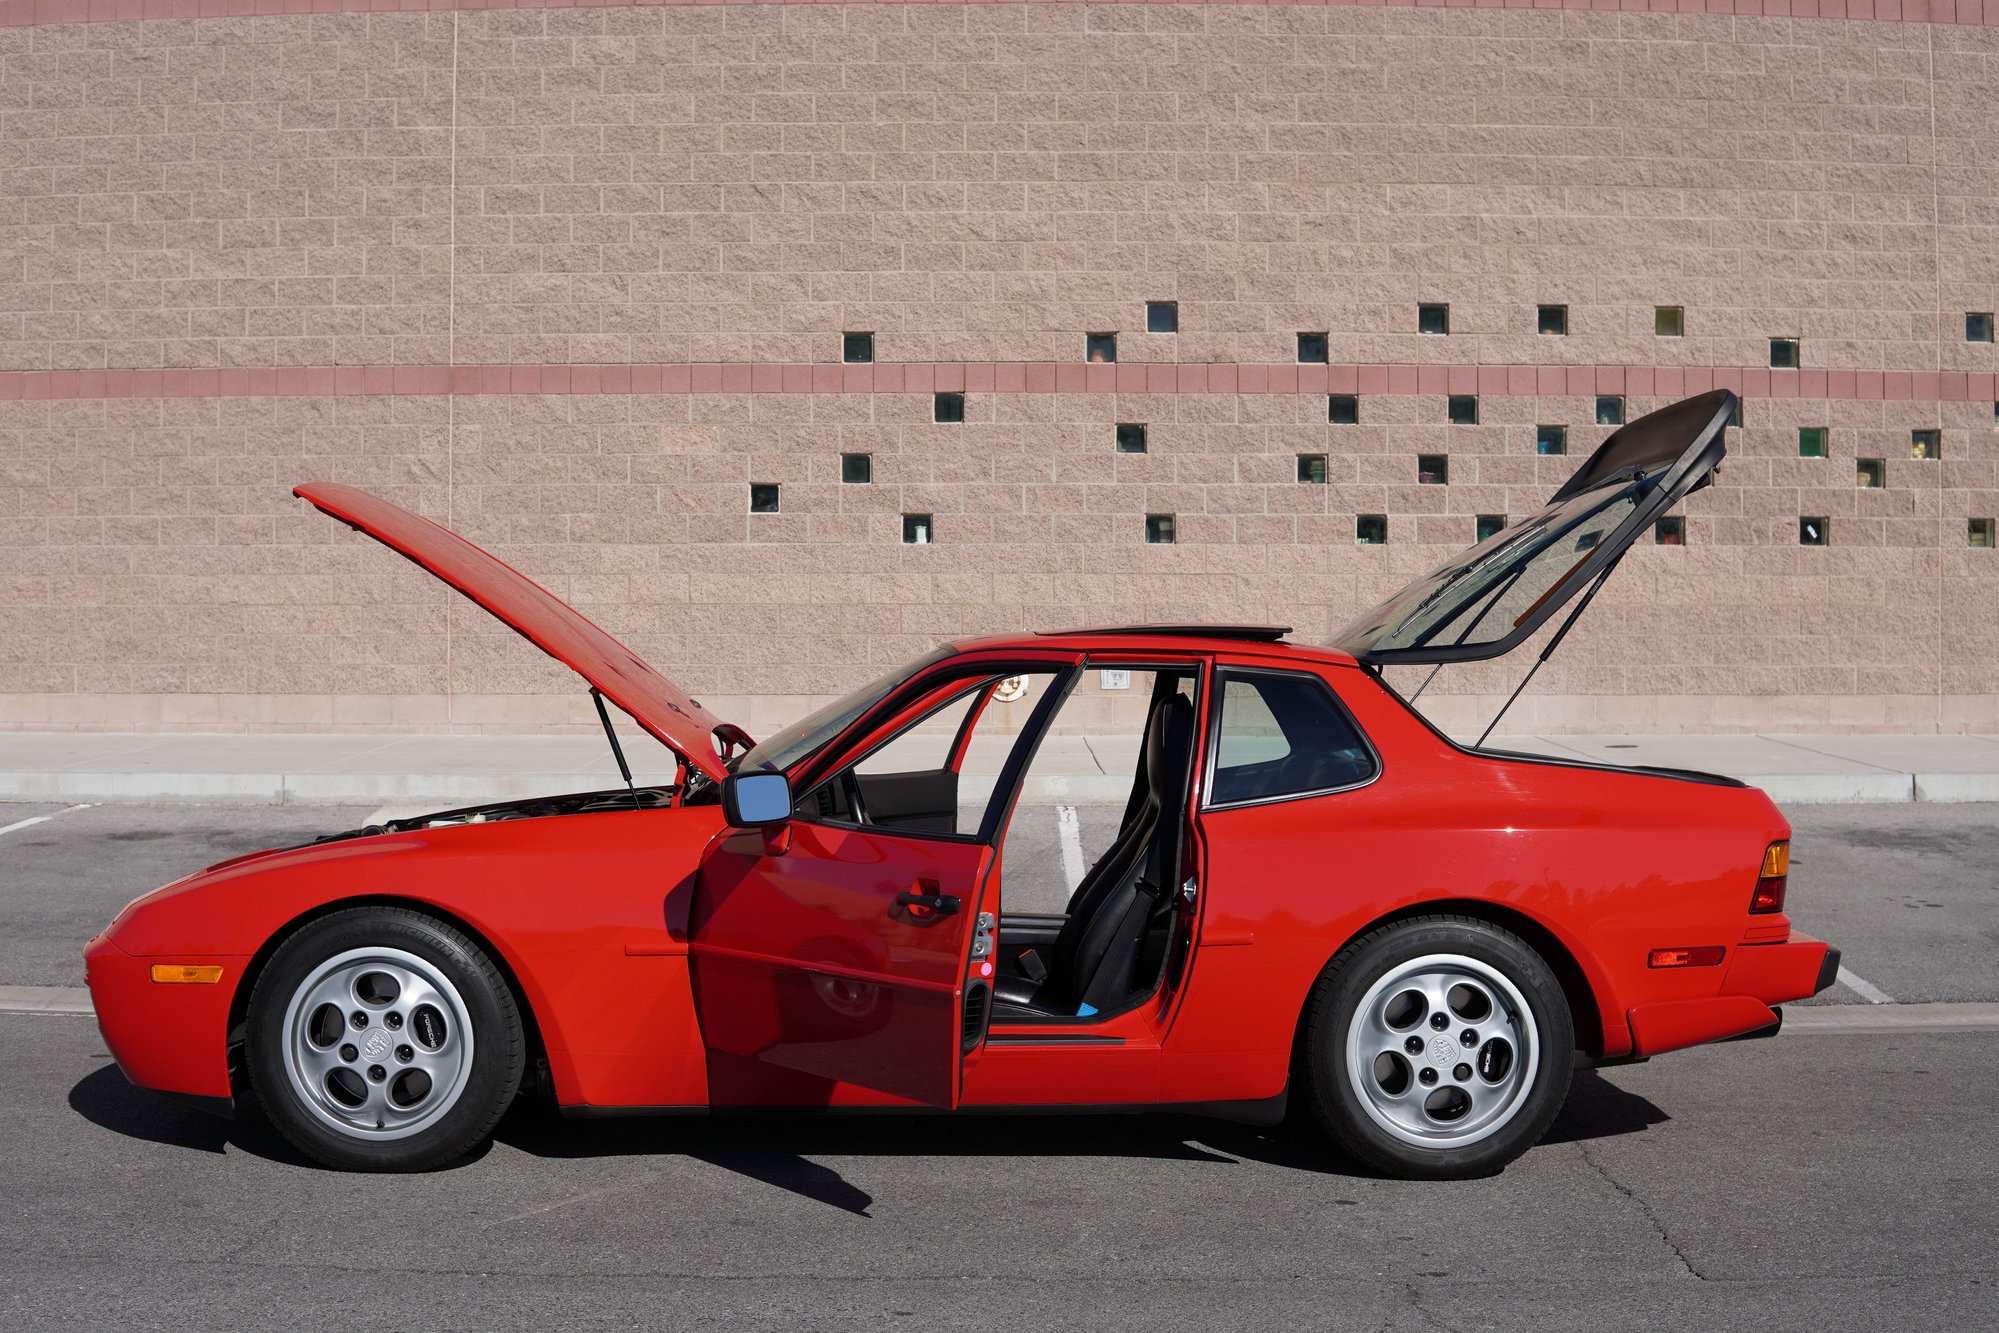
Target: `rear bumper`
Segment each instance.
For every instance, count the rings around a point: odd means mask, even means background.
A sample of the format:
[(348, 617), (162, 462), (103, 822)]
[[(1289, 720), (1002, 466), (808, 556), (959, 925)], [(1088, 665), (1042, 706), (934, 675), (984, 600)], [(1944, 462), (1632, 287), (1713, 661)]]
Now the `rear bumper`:
[[(152, 958), (129, 955), (104, 934), (92, 939), (84, 954), (86, 977), (100, 1031), (114, 1060), (129, 1080), (139, 1087), (201, 1100), (209, 1106), (232, 1095), (227, 1066), (227, 1027), (230, 1002), (248, 959), (230, 956)], [(223, 980), (214, 984), (156, 984), (150, 979), (152, 963), (166, 962), (222, 964)]]
[(1719, 995), (1639, 1006), (1628, 1011), (1634, 1054), (1643, 1057), (1773, 1029), (1782, 1021), (1775, 1006), (1817, 994), (1831, 984), (1838, 970), (1839, 952), (1822, 941), (1796, 933), (1786, 942), (1737, 946), (1731, 951)]

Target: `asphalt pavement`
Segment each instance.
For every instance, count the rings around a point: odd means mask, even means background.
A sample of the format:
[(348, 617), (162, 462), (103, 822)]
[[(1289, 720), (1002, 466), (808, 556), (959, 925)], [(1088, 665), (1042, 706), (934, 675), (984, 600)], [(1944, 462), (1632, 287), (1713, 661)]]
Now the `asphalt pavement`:
[[(1999, 1031), (1803, 1031), (1578, 1076), (1550, 1138), (1495, 1179), (1435, 1185), (1378, 1180), (1307, 1137), (1179, 1116), (670, 1118), (588, 1123), (518, 1110), (491, 1149), (453, 1170), (417, 1177), (348, 1176), (311, 1167), (255, 1123), (223, 1123), (127, 1086), (86, 1016), (0, 1014), (5, 1136), (0, 1138), (0, 1327), (694, 1328), (1135, 1328), (1891, 1330), (1999, 1328), (1999, 1157), (1988, 1144), (1999, 1087)], [(1890, 1001), (1865, 1012), (1921, 1014), (1907, 1004), (1999, 999), (1999, 807), (1902, 805), (1798, 811), (1791, 905), (1800, 927), (1840, 942), (1855, 979)], [(358, 823), (362, 808), (1, 806), (0, 832), (0, 986), (77, 984), (76, 949), (130, 896), (226, 855)], [(1870, 996), (1843, 983), (1812, 1018), (1860, 1013)], [(1092, 840), (1093, 808), (1080, 805), (1078, 840)], [(1042, 836), (1059, 848), (1064, 834), (1054, 808)]]

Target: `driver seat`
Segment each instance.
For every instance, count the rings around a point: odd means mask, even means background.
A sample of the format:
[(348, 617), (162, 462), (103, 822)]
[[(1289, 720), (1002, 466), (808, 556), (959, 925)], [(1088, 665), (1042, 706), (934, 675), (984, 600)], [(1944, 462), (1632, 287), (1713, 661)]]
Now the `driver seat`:
[(1019, 977), (1001, 977), (995, 988), (996, 999), (1005, 1007), (1032, 1009), (1037, 1015), (1074, 1014), (1082, 1016), (1122, 1005), (1139, 987), (1138, 973), (1147, 937), (1171, 910), (1181, 848), (1181, 813), (1187, 801), (1194, 713), (1192, 702), (1175, 691), (1155, 702), (1141, 750), (1140, 777), (1117, 838), (1085, 876), (1070, 900), (1067, 917), (1050, 950), (1047, 976), (1039, 982)]

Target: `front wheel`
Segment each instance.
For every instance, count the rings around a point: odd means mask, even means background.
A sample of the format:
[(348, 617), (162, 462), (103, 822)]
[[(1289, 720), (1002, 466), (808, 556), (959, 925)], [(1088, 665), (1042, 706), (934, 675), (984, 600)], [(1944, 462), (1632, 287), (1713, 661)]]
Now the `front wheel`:
[(326, 1165), (358, 1170), (413, 1171), (449, 1164), (487, 1139), (519, 1089), (524, 1061), (522, 1025), (511, 991), (484, 950), (456, 929), (418, 912), (397, 908), (362, 908), (337, 913), (303, 927), (277, 950), (257, 982), (249, 1004), (246, 1063), (257, 1100), (275, 1127), (299, 1149)]
[(1559, 982), (1542, 956), (1513, 933), (1473, 917), (1439, 916), (1411, 919), (1367, 933), (1344, 948), (1323, 973), (1307, 1004), (1300, 1072), (1309, 1107), (1322, 1127), (1354, 1156), (1389, 1175), (1421, 1179), (1457, 1179), (1493, 1173), (1543, 1136), (1566, 1098), (1573, 1067), (1573, 1020)]

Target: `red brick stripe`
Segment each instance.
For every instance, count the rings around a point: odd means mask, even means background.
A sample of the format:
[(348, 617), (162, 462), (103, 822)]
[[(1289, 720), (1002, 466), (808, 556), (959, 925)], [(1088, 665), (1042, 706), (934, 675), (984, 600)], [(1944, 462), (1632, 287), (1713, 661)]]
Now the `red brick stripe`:
[(1002, 363), (386, 366), (0, 372), (0, 401), (303, 396), (549, 394), (926, 393), (944, 391), (979, 393), (1462, 394), (1530, 396), (1615, 394), (1679, 397), (1722, 386), (1750, 397), (1856, 400), (1999, 401), (1999, 376), (1993, 373), (1776, 370), (1761, 368), (1196, 364)]
[[(675, 4), (837, 3), (841, 0), (0, 0), (0, 26), (28, 26), (96, 22), (121, 22), (338, 13), (645, 6)], [(1209, 4), (1270, 3), (1342, 6), (1565, 10), (1823, 19), (1843, 19), (1999, 26), (1999, 0), (1204, 0)], [(927, 0), (854, 0), (860, 3), (921, 3)], [(1013, 0), (971, 0), (975, 3), (1009, 2)]]

